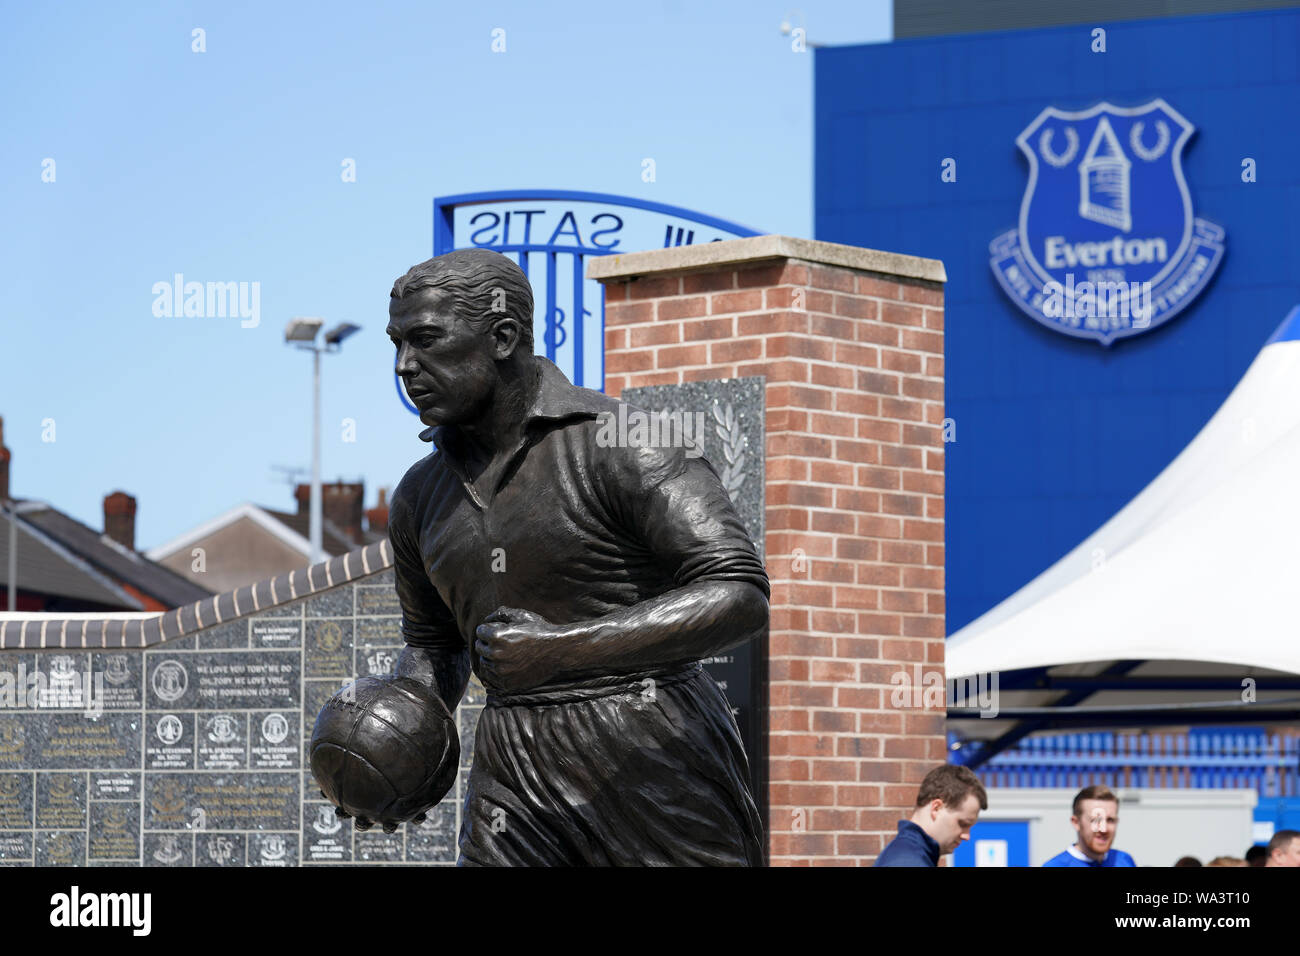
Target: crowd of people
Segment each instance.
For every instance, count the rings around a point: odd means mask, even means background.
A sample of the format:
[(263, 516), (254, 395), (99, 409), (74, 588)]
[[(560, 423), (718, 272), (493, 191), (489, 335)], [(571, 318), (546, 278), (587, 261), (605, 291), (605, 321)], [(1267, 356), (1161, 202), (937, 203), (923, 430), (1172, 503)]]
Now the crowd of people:
[[(952, 852), (968, 839), (981, 811), (988, 808), (987, 792), (974, 772), (965, 766), (945, 764), (930, 771), (921, 782), (911, 819), (899, 820), (897, 835), (883, 850), (873, 865), (888, 867), (910, 866), (937, 867), (941, 856)], [(1132, 855), (1113, 847), (1118, 826), (1119, 798), (1103, 784), (1084, 787), (1073, 800), (1070, 822), (1078, 837), (1074, 843), (1041, 865), (1052, 867), (1137, 867)], [(1218, 856), (1204, 866), (1230, 866), (1300, 867), (1300, 830), (1283, 829), (1275, 832), (1268, 844), (1249, 847), (1242, 858)], [(1187, 855), (1172, 865), (1182, 867), (1203, 865), (1199, 859)]]

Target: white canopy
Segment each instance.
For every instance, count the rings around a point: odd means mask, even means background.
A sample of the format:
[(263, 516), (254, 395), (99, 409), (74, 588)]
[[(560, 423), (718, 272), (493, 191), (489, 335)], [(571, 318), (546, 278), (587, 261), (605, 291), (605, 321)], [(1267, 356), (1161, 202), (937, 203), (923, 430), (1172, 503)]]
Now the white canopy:
[(1124, 660), (1204, 661), (1300, 673), (1300, 305), (1291, 311), (1205, 428), (1150, 485), (1090, 537), (1015, 594), (948, 638), (946, 669), (949, 678), (1063, 664)]

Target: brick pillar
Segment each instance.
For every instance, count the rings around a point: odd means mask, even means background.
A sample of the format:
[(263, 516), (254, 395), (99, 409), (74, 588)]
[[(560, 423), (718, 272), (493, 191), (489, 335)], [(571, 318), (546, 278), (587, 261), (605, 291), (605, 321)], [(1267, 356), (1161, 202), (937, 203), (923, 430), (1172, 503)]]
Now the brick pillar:
[(916, 693), (898, 694), (917, 680), (944, 674), (943, 265), (936, 261), (778, 235), (592, 259), (587, 274), (605, 284), (606, 392), (615, 396), (627, 387), (757, 375), (766, 377), (766, 562), (772, 585), (768, 704), (770, 857), (773, 865), (870, 864), (914, 804), (917, 782), (946, 755), (943, 702)]

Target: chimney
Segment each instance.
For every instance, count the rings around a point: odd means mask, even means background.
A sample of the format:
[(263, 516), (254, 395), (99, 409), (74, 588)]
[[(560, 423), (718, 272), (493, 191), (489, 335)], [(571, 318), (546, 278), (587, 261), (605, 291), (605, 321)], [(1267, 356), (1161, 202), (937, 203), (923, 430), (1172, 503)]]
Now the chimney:
[(103, 502), (104, 518), (104, 534), (130, 550), (134, 550), (135, 517), (137, 504), (135, 498), (121, 491), (115, 491), (105, 497)]
[(8, 500), (10, 496), (10, 485), (9, 478), (11, 454), (8, 448), (4, 446), (3, 435), (3, 417), (0, 417), (0, 500)]
[[(335, 525), (355, 544), (363, 544), (362, 527), (364, 488), (364, 482), (344, 482), (340, 479), (333, 483), (322, 483), (322, 517)], [(310, 515), (310, 484), (298, 484), (295, 490), (299, 515)]]
[(380, 487), (378, 491), (378, 499), (376, 507), (366, 510), (366, 516), (370, 533), (383, 534), (387, 532), (388, 524), (388, 504), (386, 498), (387, 489)]
[(353, 543), (359, 545), (364, 544), (362, 525), (364, 506), (364, 484), (360, 482), (348, 483), (339, 480), (332, 484), (325, 484), (322, 488), (322, 507), (323, 515), (339, 527)]

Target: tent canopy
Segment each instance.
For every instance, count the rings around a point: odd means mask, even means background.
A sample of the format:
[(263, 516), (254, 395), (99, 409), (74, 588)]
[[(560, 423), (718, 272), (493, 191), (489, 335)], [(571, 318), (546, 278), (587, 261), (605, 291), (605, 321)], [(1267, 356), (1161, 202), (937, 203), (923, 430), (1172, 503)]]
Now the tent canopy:
[(1138, 496), (1078, 546), (1012, 596), (948, 638), (946, 664), (949, 678), (1075, 664), (1112, 662), (1192, 661), (1300, 675), (1300, 379), (1300, 306), (1295, 307), (1266, 344), (1232, 393), (1195, 439)]

